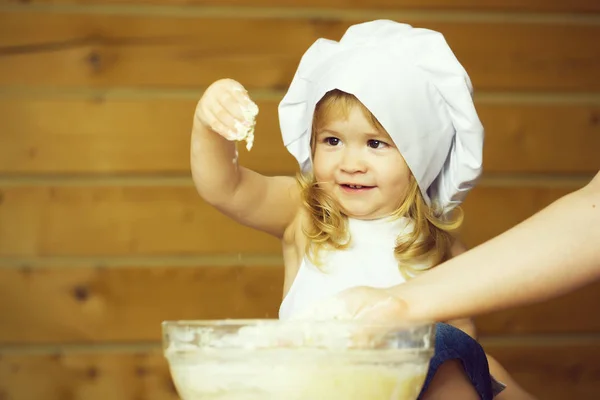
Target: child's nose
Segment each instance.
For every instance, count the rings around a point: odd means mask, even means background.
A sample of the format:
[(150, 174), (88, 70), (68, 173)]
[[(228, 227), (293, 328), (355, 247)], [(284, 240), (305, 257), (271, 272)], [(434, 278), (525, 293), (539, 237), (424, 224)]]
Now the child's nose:
[(364, 159), (358, 151), (346, 150), (348, 151), (344, 151), (340, 166), (341, 170), (347, 173), (358, 173), (366, 171), (366, 164)]

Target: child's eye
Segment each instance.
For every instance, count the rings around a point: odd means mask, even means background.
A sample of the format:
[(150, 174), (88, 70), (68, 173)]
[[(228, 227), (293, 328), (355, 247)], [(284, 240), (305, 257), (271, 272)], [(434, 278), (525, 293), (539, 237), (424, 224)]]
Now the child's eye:
[(338, 138), (332, 137), (328, 137), (324, 139), (324, 143), (325, 143), (331, 146), (336, 146), (338, 145), (340, 141)]
[(387, 146), (388, 145), (384, 142), (377, 140), (369, 140), (367, 143), (369, 147), (376, 149), (382, 148)]

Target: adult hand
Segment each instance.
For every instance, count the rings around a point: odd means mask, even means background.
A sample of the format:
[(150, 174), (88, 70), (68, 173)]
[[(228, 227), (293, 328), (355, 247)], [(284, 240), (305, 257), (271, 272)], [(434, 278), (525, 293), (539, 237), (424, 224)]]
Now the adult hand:
[(367, 323), (402, 323), (407, 322), (408, 314), (408, 309), (406, 303), (398, 297), (393, 296), (388, 289), (361, 286), (345, 290), (334, 296), (316, 304), (293, 317), (293, 319), (328, 320), (357, 320)]

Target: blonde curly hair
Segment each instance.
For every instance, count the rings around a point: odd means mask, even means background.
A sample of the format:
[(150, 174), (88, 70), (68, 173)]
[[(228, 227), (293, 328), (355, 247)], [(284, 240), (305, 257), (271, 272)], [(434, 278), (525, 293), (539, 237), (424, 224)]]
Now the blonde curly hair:
[[(449, 258), (454, 239), (453, 234), (462, 224), (463, 214), (459, 206), (451, 215), (438, 216), (434, 208), (428, 206), (425, 202), (415, 178), (411, 175), (405, 198), (399, 200), (400, 205), (392, 216), (397, 218), (406, 217), (413, 223), (413, 230), (398, 236), (394, 252), (402, 274), (407, 280), (435, 266)], [(309, 258), (315, 265), (320, 265), (318, 254), (321, 249), (346, 249), (351, 241), (348, 231), (348, 218), (340, 209), (339, 204), (321, 188), (311, 172), (307, 174), (298, 174), (297, 179), (301, 189), (303, 207), (309, 216), (307, 225), (302, 228), (308, 239), (306, 251)], [(312, 127), (311, 149), (314, 156), (315, 144), (315, 135), (329, 120), (340, 118), (347, 118), (351, 109), (358, 107), (376, 130), (386, 131), (376, 118), (355, 96), (338, 90), (334, 90), (326, 94), (318, 103), (315, 110)]]

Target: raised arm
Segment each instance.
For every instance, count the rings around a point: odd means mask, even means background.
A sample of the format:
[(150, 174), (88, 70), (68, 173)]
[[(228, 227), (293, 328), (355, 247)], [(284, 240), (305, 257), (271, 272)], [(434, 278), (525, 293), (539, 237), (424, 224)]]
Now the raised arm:
[(548, 299), (574, 290), (586, 284), (600, 279), (600, 172), (588, 185), (563, 197), (538, 213), (499, 236), (452, 259), (411, 281), (392, 290), (395, 297), (403, 300), (408, 307), (408, 313), (411, 318), (429, 320), (442, 320), (474, 315)]
[(214, 82), (206, 91), (196, 107), (191, 138), (191, 170), (194, 183), (198, 192), (202, 198), (225, 214), (243, 224), (281, 238), (286, 228), (290, 225), (299, 206), (299, 192), (294, 177), (267, 177), (238, 165), (234, 140), (240, 137), (238, 126), (251, 124), (244, 115), (243, 110), (254, 106), (241, 84), (229, 79)]

